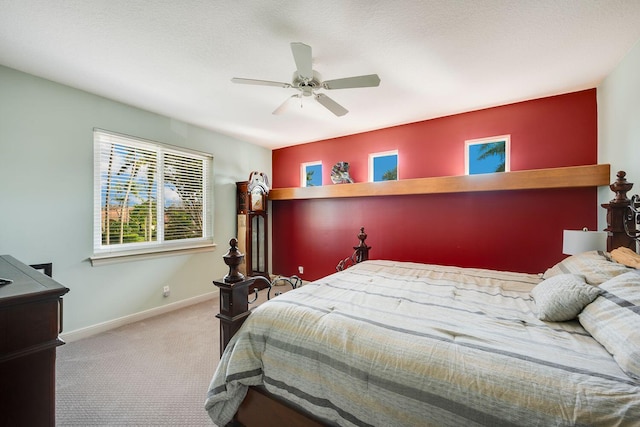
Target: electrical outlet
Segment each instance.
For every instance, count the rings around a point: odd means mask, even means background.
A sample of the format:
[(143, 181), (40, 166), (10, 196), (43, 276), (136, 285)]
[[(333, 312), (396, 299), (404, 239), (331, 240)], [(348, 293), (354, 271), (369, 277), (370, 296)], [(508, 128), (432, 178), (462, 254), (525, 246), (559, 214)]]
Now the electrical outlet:
[(299, 274), (302, 274), (300, 275), (304, 274), (304, 268), (303, 266), (299, 266), (298, 269)]
[(164, 286), (163, 291), (163, 295), (164, 297), (168, 297), (170, 294), (170, 287), (168, 286)]

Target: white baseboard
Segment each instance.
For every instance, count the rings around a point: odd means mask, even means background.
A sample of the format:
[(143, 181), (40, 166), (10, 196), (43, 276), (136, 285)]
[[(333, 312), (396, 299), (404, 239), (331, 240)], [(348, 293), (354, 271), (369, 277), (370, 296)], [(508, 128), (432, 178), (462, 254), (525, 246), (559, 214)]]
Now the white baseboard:
[(85, 338), (135, 322), (166, 313), (179, 309), (215, 298), (219, 295), (217, 291), (209, 293), (168, 304), (112, 320), (61, 334), (59, 338), (68, 343), (76, 341)]

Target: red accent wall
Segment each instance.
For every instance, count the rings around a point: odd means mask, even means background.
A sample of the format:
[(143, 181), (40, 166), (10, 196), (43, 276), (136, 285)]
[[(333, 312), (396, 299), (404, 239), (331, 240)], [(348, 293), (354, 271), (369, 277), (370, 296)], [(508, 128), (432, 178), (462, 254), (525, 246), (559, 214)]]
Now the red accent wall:
[[(517, 271), (539, 272), (561, 259), (562, 229), (588, 227), (595, 230), (597, 223), (597, 192), (595, 188), (562, 190), (540, 190), (303, 200), (272, 202), (273, 246), (273, 271), (278, 274), (295, 275), (300, 264), (306, 269), (303, 278), (311, 280), (333, 272), (338, 260), (347, 256), (358, 242), (356, 237), (360, 226), (364, 226), (369, 236), (367, 243), (372, 247), (371, 258), (406, 260)], [(511, 134), (511, 171), (597, 164), (597, 116), (596, 89), (573, 93), (518, 103), (322, 141), (274, 150), (272, 160), (273, 188), (300, 186), (300, 163), (322, 160), (323, 166), (323, 185), (331, 185), (330, 172), (332, 165), (339, 161), (349, 161), (351, 177), (357, 182), (367, 181), (368, 154), (398, 149), (399, 157), (398, 174), (400, 179), (464, 174), (464, 140)]]

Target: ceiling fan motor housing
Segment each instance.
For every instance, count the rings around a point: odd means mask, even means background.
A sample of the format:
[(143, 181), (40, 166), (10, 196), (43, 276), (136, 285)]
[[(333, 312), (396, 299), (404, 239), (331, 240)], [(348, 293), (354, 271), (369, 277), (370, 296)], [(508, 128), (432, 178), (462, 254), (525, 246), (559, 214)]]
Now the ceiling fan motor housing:
[(322, 88), (322, 84), (321, 75), (316, 71), (312, 69), (313, 75), (311, 79), (300, 76), (296, 70), (293, 74), (292, 81), (292, 86), (301, 90), (304, 96), (311, 96), (313, 91), (317, 89)]

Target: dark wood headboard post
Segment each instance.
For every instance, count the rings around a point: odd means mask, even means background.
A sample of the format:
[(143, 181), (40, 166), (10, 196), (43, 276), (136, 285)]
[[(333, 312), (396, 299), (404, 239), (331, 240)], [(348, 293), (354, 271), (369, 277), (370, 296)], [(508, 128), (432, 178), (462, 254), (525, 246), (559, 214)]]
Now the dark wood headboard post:
[(372, 248), (365, 243), (367, 236), (362, 226), (358, 235), (359, 242), (358, 246), (354, 247), (355, 252), (356, 256), (356, 263), (360, 263), (369, 259), (369, 250)]
[(342, 271), (351, 266), (369, 259), (369, 250), (372, 248), (365, 243), (367, 236), (364, 230), (364, 227), (361, 227), (358, 236), (359, 242), (358, 246), (353, 246), (354, 253), (350, 256), (340, 261), (336, 267), (336, 271)]
[[(626, 172), (620, 170), (617, 174), (617, 180), (608, 186), (615, 193), (615, 197), (608, 203), (600, 205), (607, 210), (606, 220), (607, 222), (607, 227), (604, 231), (608, 232), (607, 241), (607, 250), (610, 251), (619, 247), (626, 247), (636, 251), (636, 242), (632, 237), (628, 236), (625, 230), (625, 218), (629, 213), (630, 200), (627, 196), (627, 192), (633, 187), (633, 183), (627, 182), (626, 177)], [(635, 224), (628, 224), (628, 231), (632, 233), (635, 232)]]

